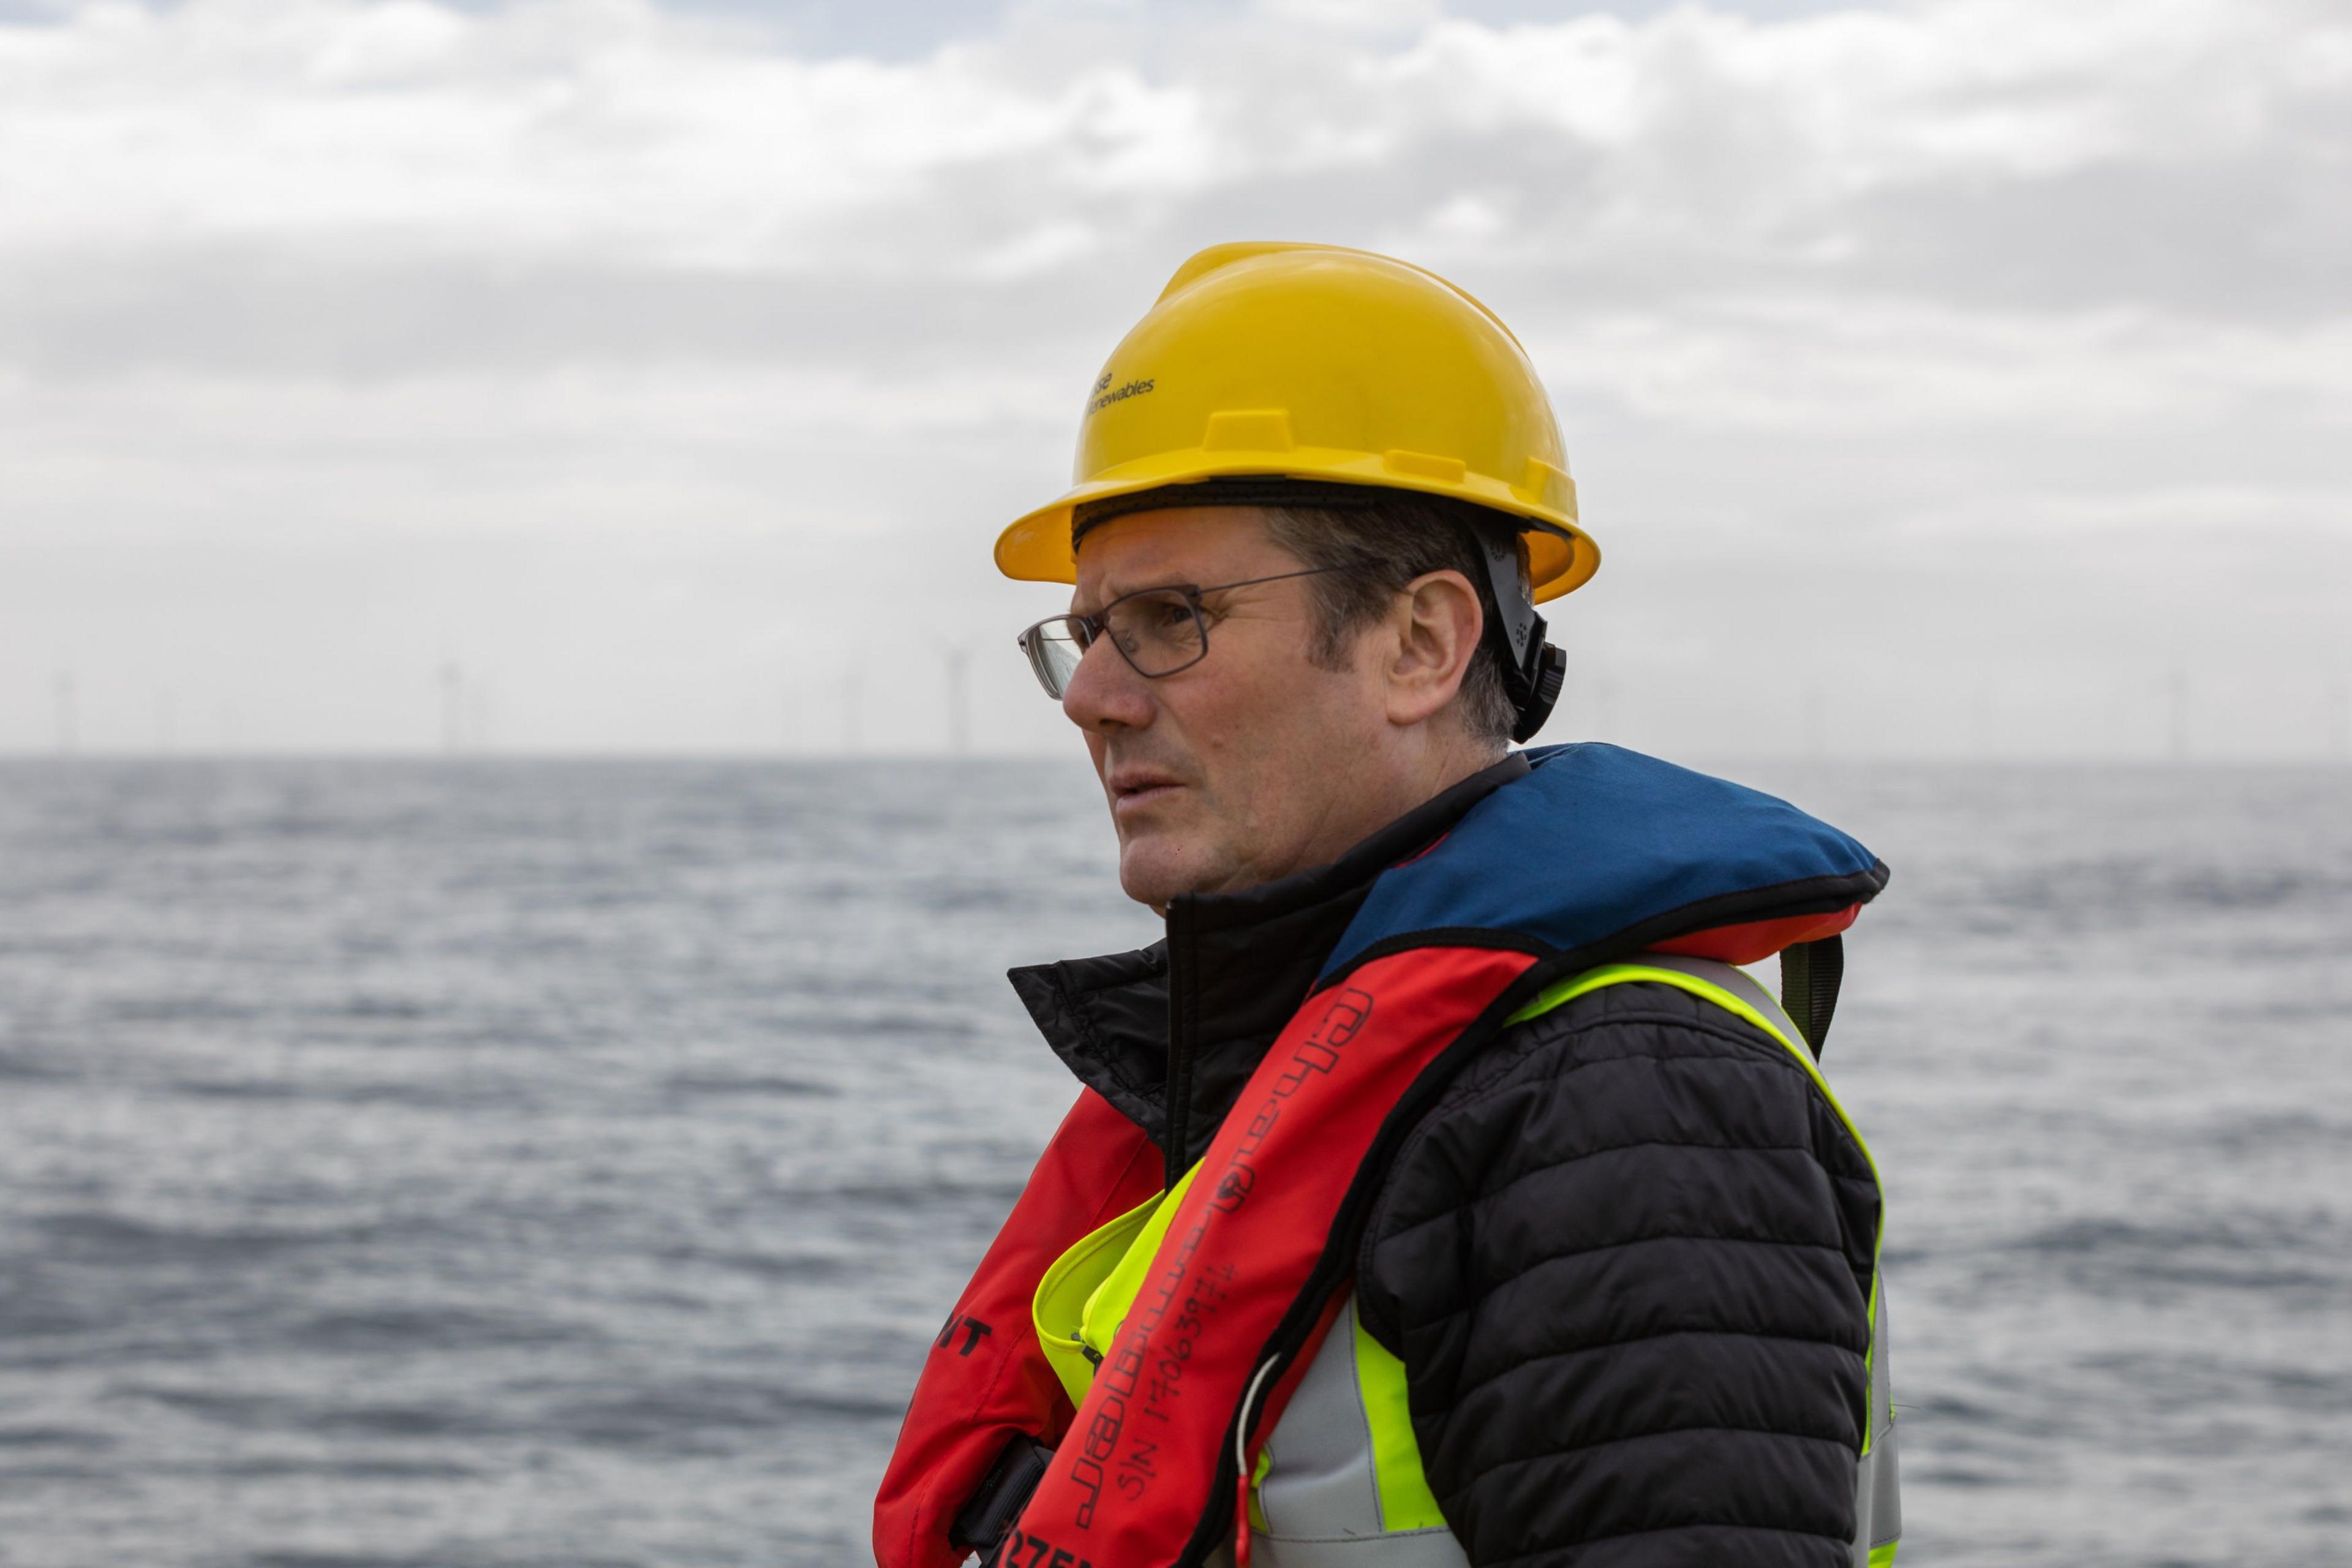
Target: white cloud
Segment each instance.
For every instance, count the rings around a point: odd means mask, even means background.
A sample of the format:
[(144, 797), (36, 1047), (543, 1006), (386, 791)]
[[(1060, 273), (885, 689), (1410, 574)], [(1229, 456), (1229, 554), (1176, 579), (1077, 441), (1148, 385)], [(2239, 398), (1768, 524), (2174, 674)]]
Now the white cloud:
[(1709, 301), (1670, 313), (1618, 311), (1531, 342), (1556, 388), (1623, 402), (1637, 414), (1686, 426), (1864, 434), (1903, 429), (1969, 434), (2021, 425), (2087, 435), (2138, 429), (2153, 439), (2170, 429), (2220, 426), (2254, 408), (2294, 407), (2317, 433), (2352, 426), (2352, 318), (2294, 329), (2167, 317), (2130, 305), (2051, 317), (2012, 310), (1966, 310), (1919, 298), (1795, 296)]
[(164, 10), (100, 3), (47, 26), (0, 28), (0, 95), (11, 132), (0, 158), (6, 253), (344, 237), (375, 247), (469, 250), (524, 261), (591, 248), (605, 262), (870, 268), (879, 248), (907, 274), (1125, 216), (1149, 245), (1191, 205), (1246, 206), (1255, 191), (1297, 200), (1305, 216), (1359, 227), (1397, 197), (1450, 213), (1465, 198), (1517, 215), (1511, 233), (1466, 237), (1539, 253), (1602, 251), (1702, 268), (1836, 255), (1866, 279), (1872, 257), (1853, 204), (1927, 189), (1965, 208), (1982, 186), (2246, 160), (2313, 170), (2342, 153), (2352, 22), (2317, 0), (2094, 0), (2056, 7), (2023, 0), (1950, 0), (1909, 11), (1832, 13), (1771, 26), (1686, 6), (1638, 26), (1604, 15), (1502, 30), (1449, 19), (1364, 32), (1307, 6), (1204, 20), (1150, 14), (1076, 27), (1057, 10), (1034, 11), (1001, 43), (953, 46), (908, 64), (792, 58), (751, 32), (629, 0), (546, 0), (478, 15), (413, 0), (196, 0)]
[[(402, 0), (193, 0), (68, 6), (0, 33), (0, 565), (118, 548), (239, 551), (251, 619), (422, 537), (567, 541), (575, 598), (625, 605), (642, 547), (682, 550), (646, 646), (772, 647), (742, 561), (835, 560), (833, 541), (887, 534), (908, 542), (891, 569), (941, 636), (989, 637), (1034, 591), (971, 587), (992, 521), (1060, 480), (1076, 403), (1099, 358), (1189, 249), (1241, 235), (1318, 237), (1397, 250), (1456, 275), (1518, 328), (1552, 384), (1612, 568), (1574, 613), (1684, 672), (1692, 638), (1663, 608), (1714, 618), (1706, 647), (1768, 634), (1753, 594), (1766, 552), (1834, 541), (1839, 602), (1808, 611), (1893, 640), (1948, 609), (1910, 577), (1948, 531), (2004, 519), (2012, 559), (2112, 596), (2065, 539), (2214, 532), (2261, 542), (2108, 605), (2109, 643), (2162, 639), (2184, 604), (2262, 627), (2263, 658), (2352, 661), (2343, 630), (2309, 622), (2301, 594), (2352, 515), (2352, 17), (2325, 0), (1948, 0), (1763, 22), (1700, 6), (1492, 27), (1423, 5), (1114, 7), (1047, 0), (1015, 9), (994, 35), (899, 60), (797, 58), (746, 19), (630, 0), (528, 0), (485, 10)], [(545, 687), (507, 682), (510, 709), (571, 714), (547, 742), (679, 742), (654, 664), (630, 678), (639, 706), (596, 718), (544, 646), (586, 636), (574, 615), (501, 623), (418, 579), (404, 616), (466, 620)], [(36, 740), (49, 666), (185, 662), (105, 605), (12, 599), (0, 584), (0, 743)], [(2090, 661), (2057, 595), (2000, 657)], [(790, 609), (811, 647), (864, 634), (857, 594), (824, 594)], [(318, 678), (384, 658), (331, 644)], [(93, 555), (77, 590), (104, 599), (110, 566)], [(1958, 664), (1921, 639), (1921, 681)]]
[(558, 0), (484, 14), (460, 14), (415, 0), (199, 0), (167, 10), (101, 3), (50, 26), (0, 29), (0, 94), (13, 130), (0, 159), (0, 195), (12, 216), (0, 245), (21, 256), (93, 247), (350, 237), (372, 247), (534, 260), (580, 252), (657, 264), (767, 267), (866, 262), (851, 215), (906, 209), (918, 225), (934, 184), (977, 165), (1018, 164), (1068, 193), (1182, 184), (1189, 177), (1187, 93), (1150, 89), (1124, 62), (1102, 62), (1038, 92), (993, 80), (987, 52), (951, 48), (907, 67), (847, 58), (810, 62), (767, 51), (755, 33), (669, 15), (640, 0)]

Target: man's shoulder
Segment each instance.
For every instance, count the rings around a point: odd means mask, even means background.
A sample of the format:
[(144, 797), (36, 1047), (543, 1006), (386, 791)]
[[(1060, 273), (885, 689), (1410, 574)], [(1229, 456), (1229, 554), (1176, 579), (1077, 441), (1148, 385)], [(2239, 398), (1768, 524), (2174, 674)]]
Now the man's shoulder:
[(1601, 987), (1508, 1026), (1467, 1063), (1418, 1121), (1386, 1174), (1373, 1223), (1378, 1236), (1430, 1223), (1473, 1205), (1508, 1202), (1508, 1190), (1546, 1171), (1630, 1149), (1802, 1149), (1838, 1166), (1864, 1171), (1858, 1150), (1837, 1148), (1836, 1116), (1805, 1067), (1782, 1041), (1712, 1000), (1669, 984), (1629, 981)]
[[(1538, 1097), (1570, 1090), (1571, 1079), (1594, 1074), (1633, 1085), (1657, 1084), (1660, 1068), (1639, 1064), (1691, 1064), (1736, 1092), (1740, 1083), (1808, 1082), (1810, 1077), (1784, 1044), (1750, 1021), (1704, 995), (1664, 982), (1629, 980), (1599, 987), (1504, 1028), (1452, 1081), (1423, 1120), (1423, 1128), (1462, 1116), (1475, 1116), (1498, 1096)], [(1592, 1090), (1591, 1082), (1573, 1085), (1580, 1098)]]
[(1868, 1273), (1878, 1189), (1868, 1157), (1806, 1066), (1781, 1040), (1713, 1001), (1666, 983), (1631, 981), (1601, 987), (1507, 1028), (1466, 1066), (1410, 1132), (1386, 1173), (1363, 1239), (1359, 1271), (1367, 1329), (1397, 1350), (1403, 1319), (1465, 1311), (1554, 1259), (1658, 1243), (1621, 1256), (1670, 1270), (1698, 1237), (1722, 1236), (1843, 1251), (1859, 1276)]

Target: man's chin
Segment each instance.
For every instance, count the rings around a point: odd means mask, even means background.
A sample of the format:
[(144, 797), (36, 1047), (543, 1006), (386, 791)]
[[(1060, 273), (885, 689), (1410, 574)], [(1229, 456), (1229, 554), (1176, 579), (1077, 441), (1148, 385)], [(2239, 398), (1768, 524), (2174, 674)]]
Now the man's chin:
[(1119, 874), (1122, 890), (1132, 900), (1163, 912), (1170, 900), (1183, 894), (1203, 890), (1218, 879), (1198, 854), (1189, 854), (1173, 835), (1143, 832), (1127, 839), (1121, 846)]

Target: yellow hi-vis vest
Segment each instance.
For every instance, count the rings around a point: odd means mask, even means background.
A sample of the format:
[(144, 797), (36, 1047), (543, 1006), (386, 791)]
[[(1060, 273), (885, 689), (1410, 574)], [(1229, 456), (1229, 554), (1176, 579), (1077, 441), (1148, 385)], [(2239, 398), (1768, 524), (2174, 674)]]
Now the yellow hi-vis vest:
[[(1253, 1563), (1267, 1568), (1467, 1568), (1467, 1560), (1428, 1486), (1411, 1424), (1404, 1366), (1361, 1326), (1352, 1293), (1261, 1450), (1250, 1505)], [(1040, 1280), (1032, 1306), (1039, 1343), (1075, 1405), (1081, 1402), (1140, 1288), (1197, 1164), (1171, 1188), (1093, 1231), (1062, 1255)], [(1832, 1093), (1801, 1033), (1765, 989), (1730, 964), (1645, 953), (1640, 962), (1604, 966), (1554, 984), (1508, 1021), (1520, 1023), (1605, 985), (1640, 981), (1672, 985), (1719, 1005), (1778, 1040), (1801, 1062), (1870, 1159), (1868, 1147)], [(1886, 1568), (1894, 1560), (1901, 1530), (1883, 1283), (1874, 1266), (1871, 1301), (1870, 1403), (1857, 1479), (1853, 1568)]]

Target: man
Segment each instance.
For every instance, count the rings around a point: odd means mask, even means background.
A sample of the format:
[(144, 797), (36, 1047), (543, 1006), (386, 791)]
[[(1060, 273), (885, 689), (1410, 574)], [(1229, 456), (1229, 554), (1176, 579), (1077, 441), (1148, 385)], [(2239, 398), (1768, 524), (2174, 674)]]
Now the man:
[[(1184, 1568), (1231, 1554), (1291, 1568), (1885, 1563), (1896, 1515), (1874, 1166), (1814, 1065), (1834, 999), (1839, 935), (1887, 876), (1862, 846), (1776, 800), (1604, 745), (1511, 752), (1548, 715), (1562, 670), (1534, 607), (1594, 572), (1544, 391), (1502, 323), (1443, 279), (1388, 258), (1328, 247), (1246, 244), (1194, 257), (1112, 357), (1088, 400), (1074, 491), (1004, 531), (997, 562), (1012, 576), (1076, 584), (1070, 608), (1023, 634), (1032, 668), (1084, 735), (1117, 826), (1122, 888), (1167, 919), (1154, 948), (1015, 972), (1015, 988), (1084, 1089), (932, 1349), (876, 1507), (881, 1568), (948, 1568), (971, 1550), (1023, 1568)], [(1786, 1011), (1736, 968), (1780, 952)]]

